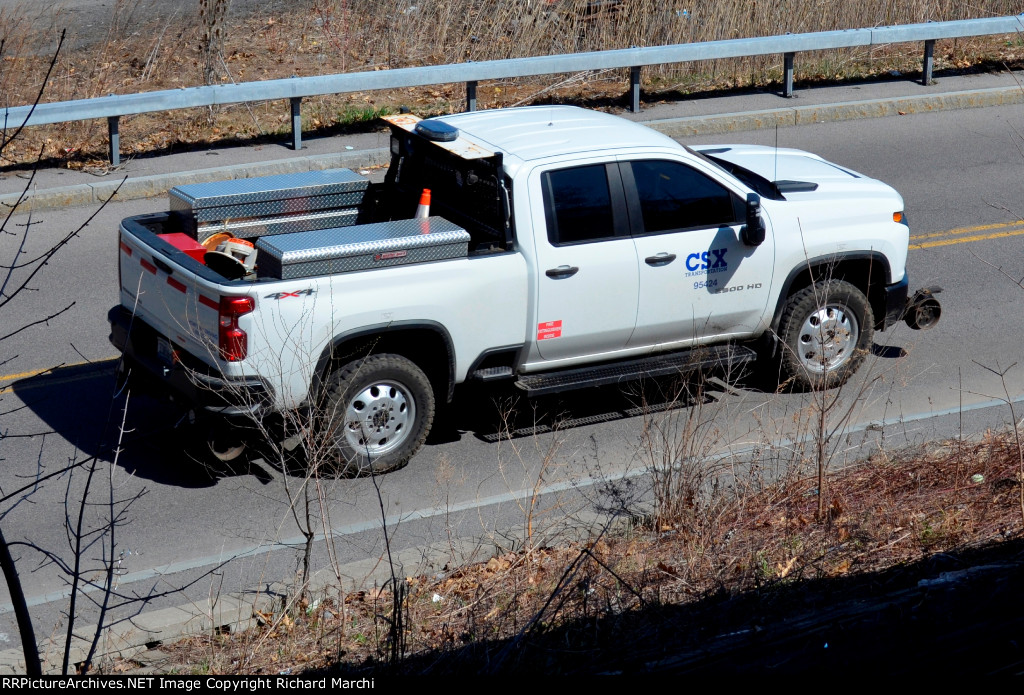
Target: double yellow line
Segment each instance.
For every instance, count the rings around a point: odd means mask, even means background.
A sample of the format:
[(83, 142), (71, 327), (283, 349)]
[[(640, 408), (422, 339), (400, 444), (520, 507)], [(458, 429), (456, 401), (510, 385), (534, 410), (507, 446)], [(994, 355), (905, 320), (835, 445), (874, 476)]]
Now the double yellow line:
[(921, 249), (1009, 237), (1024, 235), (1024, 221), (1016, 221), (1014, 222), (1000, 223), (961, 228), (945, 231), (911, 236), (909, 249)]
[[(56, 372), (70, 368), (91, 365), (99, 368), (103, 368), (116, 362), (117, 356), (89, 362), (80, 362), (63, 364), (56, 367), (50, 367), (12, 374), (0, 375), (0, 395), (12, 390), (14, 383), (20, 380), (42, 375), (48, 372)], [(73, 375), (62, 374), (56, 381), (51, 381), (46, 385), (64, 384), (95, 377), (95, 371), (87, 370)], [(38, 386), (34, 385), (29, 388), (35, 388)]]

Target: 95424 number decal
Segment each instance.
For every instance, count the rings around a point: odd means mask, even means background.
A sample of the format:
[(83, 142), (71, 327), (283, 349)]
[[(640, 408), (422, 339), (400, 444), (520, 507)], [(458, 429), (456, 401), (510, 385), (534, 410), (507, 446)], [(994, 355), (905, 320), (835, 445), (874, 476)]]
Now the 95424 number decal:
[(718, 286), (718, 279), (709, 279), (707, 280), (697, 281), (693, 282), (693, 289), (697, 290), (701, 289), (710, 288), (714, 288)]

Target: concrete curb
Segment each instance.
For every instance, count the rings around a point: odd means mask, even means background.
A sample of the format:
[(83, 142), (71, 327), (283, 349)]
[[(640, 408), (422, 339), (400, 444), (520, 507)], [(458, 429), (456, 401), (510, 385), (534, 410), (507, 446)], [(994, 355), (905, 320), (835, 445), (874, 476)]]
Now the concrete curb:
[[(1017, 87), (999, 87), (918, 96), (787, 107), (754, 111), (645, 121), (646, 125), (672, 137), (688, 137), (818, 123), (1024, 103), (1024, 89)], [(111, 181), (54, 188), (31, 192), (18, 206), (19, 212), (37, 211), (106, 202), (117, 190), (117, 200), (129, 200), (163, 195), (172, 187), (186, 184), (342, 167), (355, 168), (386, 165), (391, 157), (386, 147), (367, 150), (299, 157), (254, 164), (245, 164), (132, 178), (123, 182)], [(0, 195), (0, 205), (9, 208), (18, 203), (21, 193)]]
[[(116, 200), (128, 200), (153, 197), (165, 194), (171, 188), (179, 185), (336, 168), (356, 168), (385, 165), (391, 160), (387, 147), (368, 150), (344, 152), (334, 154), (305, 156), (253, 164), (241, 164), (191, 171), (128, 178), (123, 183), (119, 180), (107, 180), (93, 184), (81, 184), (29, 192), (18, 206), (19, 213), (105, 203), (116, 193)], [(9, 208), (17, 204), (22, 193), (0, 194), (0, 207)]]
[(644, 124), (672, 137), (684, 137), (811, 124), (912, 114), (1024, 103), (1024, 89), (1001, 87), (981, 90), (970, 90), (912, 97), (891, 98), (789, 107), (749, 112), (699, 116), (648, 121)]

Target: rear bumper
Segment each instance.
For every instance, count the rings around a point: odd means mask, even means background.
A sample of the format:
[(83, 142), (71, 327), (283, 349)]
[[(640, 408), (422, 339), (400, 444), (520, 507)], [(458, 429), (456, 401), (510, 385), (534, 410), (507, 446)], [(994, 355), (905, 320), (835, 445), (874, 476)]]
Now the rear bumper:
[(269, 411), (274, 401), (273, 389), (260, 377), (226, 377), (218, 369), (179, 349), (172, 364), (159, 357), (157, 350), (158, 332), (122, 306), (114, 306), (108, 313), (108, 320), (111, 326), (110, 342), (124, 354), (124, 366), (133, 382), (159, 396), (165, 396), (188, 407), (224, 416), (248, 416), (257, 417)]

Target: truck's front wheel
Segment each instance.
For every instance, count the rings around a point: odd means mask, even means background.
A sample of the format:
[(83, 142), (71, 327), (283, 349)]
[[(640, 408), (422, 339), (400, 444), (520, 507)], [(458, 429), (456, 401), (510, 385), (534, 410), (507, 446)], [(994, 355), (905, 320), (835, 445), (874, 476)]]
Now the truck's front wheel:
[(874, 318), (870, 305), (862, 292), (852, 284), (839, 280), (818, 281), (789, 297), (783, 310), (779, 327), (779, 336), (782, 342), (781, 373), (782, 380), (801, 390), (833, 388), (844, 384), (860, 365), (872, 344)]
[(434, 417), (435, 399), (431, 384), (422, 370), (408, 358), (392, 354), (378, 354), (350, 362), (331, 373), (322, 413), (329, 454), (339, 471), (347, 475), (379, 474), (403, 467), (423, 445)]

